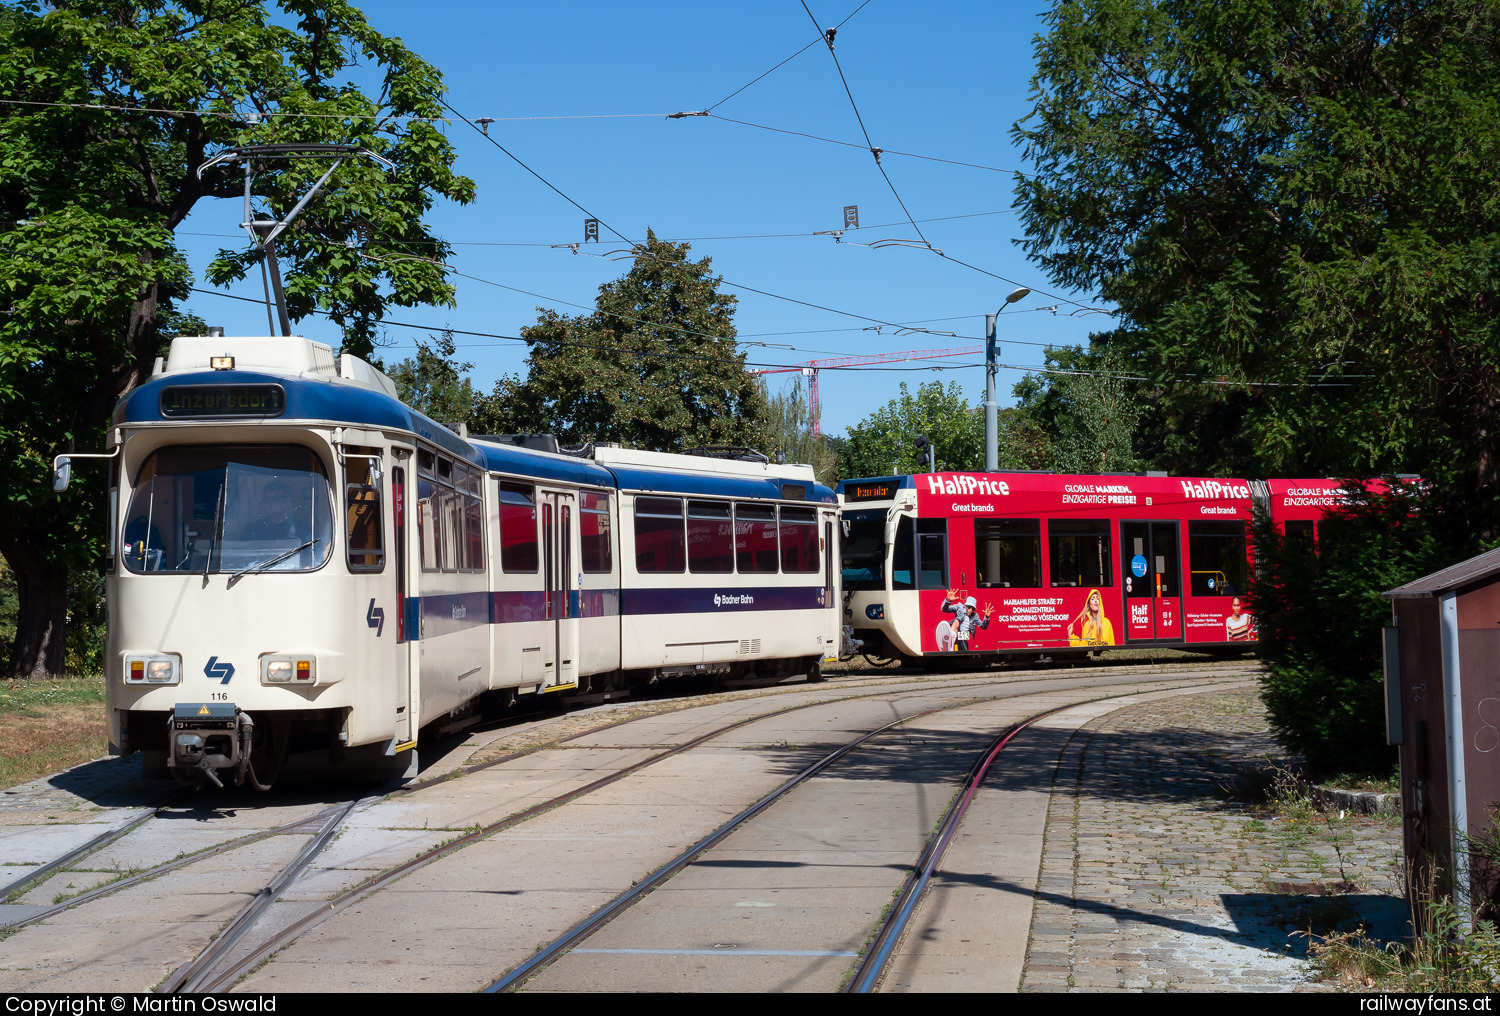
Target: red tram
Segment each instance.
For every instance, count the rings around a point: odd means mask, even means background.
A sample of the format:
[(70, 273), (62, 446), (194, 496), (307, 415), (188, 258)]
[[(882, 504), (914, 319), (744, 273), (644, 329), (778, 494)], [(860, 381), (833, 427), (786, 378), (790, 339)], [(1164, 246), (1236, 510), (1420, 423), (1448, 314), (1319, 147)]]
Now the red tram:
[(1087, 652), (1129, 645), (1183, 645), (1232, 648), (1254, 642), (1255, 626), (1242, 601), (1253, 564), (1248, 532), (1254, 498), (1247, 480), (1128, 475), (1111, 476), (1022, 473), (935, 473), (850, 480), (842, 482), (842, 569), (846, 616), (865, 652), (882, 656), (919, 657), (949, 653), (996, 654)]

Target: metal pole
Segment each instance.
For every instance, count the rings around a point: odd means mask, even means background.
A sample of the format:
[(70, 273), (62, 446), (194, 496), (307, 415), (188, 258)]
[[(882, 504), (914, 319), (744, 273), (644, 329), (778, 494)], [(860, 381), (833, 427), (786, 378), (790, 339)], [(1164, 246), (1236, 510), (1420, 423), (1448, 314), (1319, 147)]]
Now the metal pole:
[(995, 381), (997, 372), (996, 349), (996, 324), (998, 315), (1007, 306), (1027, 296), (1031, 291), (1026, 287), (1018, 287), (1006, 297), (1004, 304), (993, 314), (986, 314), (986, 390), (985, 413), (986, 449), (985, 470), (989, 472), (998, 471), (998, 436), (997, 413), (995, 401)]
[(984, 467), (987, 472), (994, 472), (998, 470), (998, 444), (997, 411), (995, 399), (995, 386), (997, 369), (996, 358), (996, 324), (997, 313), (986, 314), (986, 344), (985, 363), (986, 383), (984, 409), (985, 421), (985, 463)]

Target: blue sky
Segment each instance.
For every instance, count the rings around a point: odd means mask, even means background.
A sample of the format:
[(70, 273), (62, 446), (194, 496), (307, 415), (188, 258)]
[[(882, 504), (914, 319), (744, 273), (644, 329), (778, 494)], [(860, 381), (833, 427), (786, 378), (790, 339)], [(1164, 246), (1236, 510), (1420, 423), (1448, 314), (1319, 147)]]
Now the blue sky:
[[(476, 180), (479, 198), (469, 206), (440, 205), (430, 221), (456, 247), (452, 265), (472, 279), (458, 278), (457, 308), (394, 309), (394, 320), (514, 336), (546, 306), (571, 315), (591, 308), (599, 285), (629, 269), (610, 227), (636, 241), (650, 228), (661, 238), (689, 241), (739, 299), (735, 323), (751, 362), (777, 365), (890, 352), (983, 346), (984, 319), (1018, 283), (1035, 291), (1000, 316), (1001, 361), (1020, 367), (1039, 365), (1044, 344), (1075, 344), (1112, 325), (1087, 294), (1056, 289), (1024, 257), (1013, 202), (1014, 171), (1026, 168), (1008, 132), (1028, 110), (1033, 47), (1049, 5), (1033, 3), (901, 4), (884, 0), (808, 0), (820, 26), (838, 25), (834, 49), (872, 144), (887, 151), (877, 168), (828, 48), (819, 42), (737, 95), (729, 96), (818, 37), (812, 21), (798, 0), (736, 5), (697, 3), (410, 4), (381, 1), (363, 5), (372, 23), (442, 69), (451, 106), (470, 119), (493, 117), (490, 133), (529, 168), (601, 219), (603, 242), (570, 250), (559, 245), (582, 241), (584, 215), (462, 122), (450, 125), (459, 171)], [(899, 382), (957, 381), (975, 404), (983, 398), (982, 352), (966, 356), (820, 374), (823, 430), (837, 435), (897, 395)], [(238, 201), (202, 204), (179, 234), (199, 275), (218, 246), (237, 246)], [(474, 363), (471, 379), (486, 391), (501, 373), (525, 373), (523, 342), (459, 337), (460, 358)], [(233, 334), (264, 334), (264, 309), (210, 295), (194, 295), (188, 307)], [(382, 356), (390, 363), (410, 354), (422, 331), (390, 327)], [(838, 240), (816, 232), (840, 229), (845, 205), (858, 205), (861, 227)], [(905, 245), (865, 246), (886, 239), (917, 240), (917, 228), (947, 258)], [(334, 327), (314, 317), (295, 330), (338, 344)], [(254, 274), (227, 292), (260, 299), (260, 279)], [(1002, 369), (998, 388), (1003, 406), (1020, 372)], [(711, 107), (714, 116), (670, 120), (666, 114)], [(778, 390), (795, 375), (779, 373), (766, 379)]]

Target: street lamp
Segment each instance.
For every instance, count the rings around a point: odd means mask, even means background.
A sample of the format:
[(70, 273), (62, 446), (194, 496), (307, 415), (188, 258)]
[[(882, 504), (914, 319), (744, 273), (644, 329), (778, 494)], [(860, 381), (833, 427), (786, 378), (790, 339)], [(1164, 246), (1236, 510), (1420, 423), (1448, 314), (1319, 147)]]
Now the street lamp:
[(996, 355), (996, 321), (999, 314), (1005, 307), (1026, 297), (1031, 291), (1026, 287), (1018, 287), (1006, 297), (1005, 302), (995, 313), (986, 315), (986, 396), (984, 405), (985, 417), (985, 471), (990, 472), (998, 471), (998, 437), (997, 410), (995, 400), (995, 382), (997, 370)]

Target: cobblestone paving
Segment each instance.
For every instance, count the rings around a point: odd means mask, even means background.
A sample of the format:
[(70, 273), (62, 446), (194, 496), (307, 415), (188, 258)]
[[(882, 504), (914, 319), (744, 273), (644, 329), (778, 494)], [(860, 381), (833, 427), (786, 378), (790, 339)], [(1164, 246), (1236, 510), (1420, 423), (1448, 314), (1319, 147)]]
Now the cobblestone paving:
[(1399, 825), (1397, 818), (1323, 814), (1304, 807), (1267, 808), (1247, 792), (1287, 762), (1273, 740), (1257, 694), (1251, 690), (1157, 701), (1119, 710), (1079, 731), (1064, 755), (1049, 813), (1046, 842), (1023, 991), (1105, 990), (1264, 991), (1317, 990), (1307, 954), (1309, 935), (1366, 922), (1380, 935), (1399, 936), (1407, 913), (1401, 898)]

